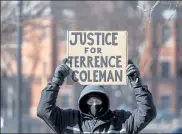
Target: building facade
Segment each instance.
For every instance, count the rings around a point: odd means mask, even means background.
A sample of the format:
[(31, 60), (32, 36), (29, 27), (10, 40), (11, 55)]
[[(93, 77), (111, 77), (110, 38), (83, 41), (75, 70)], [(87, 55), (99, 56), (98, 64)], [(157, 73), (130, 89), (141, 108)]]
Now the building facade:
[[(140, 63), (140, 69), (142, 70), (141, 74), (144, 79), (149, 86), (149, 88), (153, 94), (158, 109), (167, 112), (171, 114), (179, 114), (182, 107), (180, 100), (182, 100), (182, 73), (182, 24), (181, 9), (178, 9), (175, 13), (174, 10), (164, 10), (158, 11), (158, 15), (152, 16), (151, 23), (147, 24), (146, 33), (145, 46), (142, 53)], [(172, 12), (174, 12), (174, 17), (169, 20), (169, 18)]]

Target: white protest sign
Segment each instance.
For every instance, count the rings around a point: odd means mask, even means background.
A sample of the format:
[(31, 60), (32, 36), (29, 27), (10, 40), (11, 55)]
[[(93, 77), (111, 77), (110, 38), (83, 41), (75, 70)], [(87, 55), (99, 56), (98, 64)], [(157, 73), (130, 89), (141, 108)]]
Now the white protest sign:
[(79, 82), (79, 84), (84, 85), (126, 85), (126, 71), (128, 48), (128, 35), (127, 31), (68, 31), (67, 34), (67, 55), (71, 63), (70, 65), (69, 65), (73, 72), (71, 73), (69, 77), (70, 77), (67, 83), (68, 84), (73, 83), (69, 81)]

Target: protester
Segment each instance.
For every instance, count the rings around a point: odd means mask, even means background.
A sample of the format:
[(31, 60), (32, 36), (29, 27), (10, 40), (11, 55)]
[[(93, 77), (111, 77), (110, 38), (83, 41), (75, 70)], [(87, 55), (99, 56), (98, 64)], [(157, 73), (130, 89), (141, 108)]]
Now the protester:
[(78, 101), (79, 106), (79, 110), (73, 109), (68, 109), (64, 110), (56, 106), (56, 101), (59, 90), (59, 86), (63, 84), (65, 78), (69, 75), (70, 69), (66, 64), (69, 59), (64, 59), (60, 65), (56, 68), (55, 73), (51, 82), (47, 84), (47, 86), (42, 90), (41, 97), (37, 110), (37, 116), (46, 122), (50, 127), (53, 130), (57, 133), (61, 133), (61, 134), (65, 133), (69, 134), (74, 133), (118, 133), (137, 134), (149, 124), (156, 116), (156, 109), (153, 102), (152, 98), (152, 94), (149, 92), (148, 87), (143, 85), (141, 81), (139, 71), (136, 67), (131, 60), (128, 61), (127, 70), (126, 70), (129, 81), (132, 88), (135, 94), (137, 103), (138, 104), (138, 108), (131, 112), (123, 110), (117, 110), (111, 111), (109, 107), (110, 102), (108, 97), (103, 86), (89, 85), (84, 87), (81, 93), (80, 97)]

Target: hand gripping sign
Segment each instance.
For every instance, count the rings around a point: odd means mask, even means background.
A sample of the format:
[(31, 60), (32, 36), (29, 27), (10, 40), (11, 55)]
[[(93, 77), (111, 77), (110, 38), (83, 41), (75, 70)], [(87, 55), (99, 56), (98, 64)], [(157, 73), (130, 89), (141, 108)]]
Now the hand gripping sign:
[(79, 82), (79, 84), (84, 85), (126, 85), (126, 69), (127, 61), (128, 47), (127, 49), (128, 43), (128, 35), (127, 31), (68, 31), (67, 34), (67, 55), (69, 59), (70, 63), (69, 65), (72, 71), (68, 77), (67, 82), (68, 85), (73, 84), (73, 82)]

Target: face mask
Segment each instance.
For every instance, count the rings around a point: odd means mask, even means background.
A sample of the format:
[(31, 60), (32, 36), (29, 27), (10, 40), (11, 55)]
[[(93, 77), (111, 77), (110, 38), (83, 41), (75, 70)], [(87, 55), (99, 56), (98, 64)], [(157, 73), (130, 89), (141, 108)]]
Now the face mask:
[(98, 116), (102, 113), (103, 107), (102, 103), (103, 103), (101, 99), (96, 97), (90, 97), (87, 102), (87, 103), (89, 107), (90, 112), (93, 116), (97, 117)]

